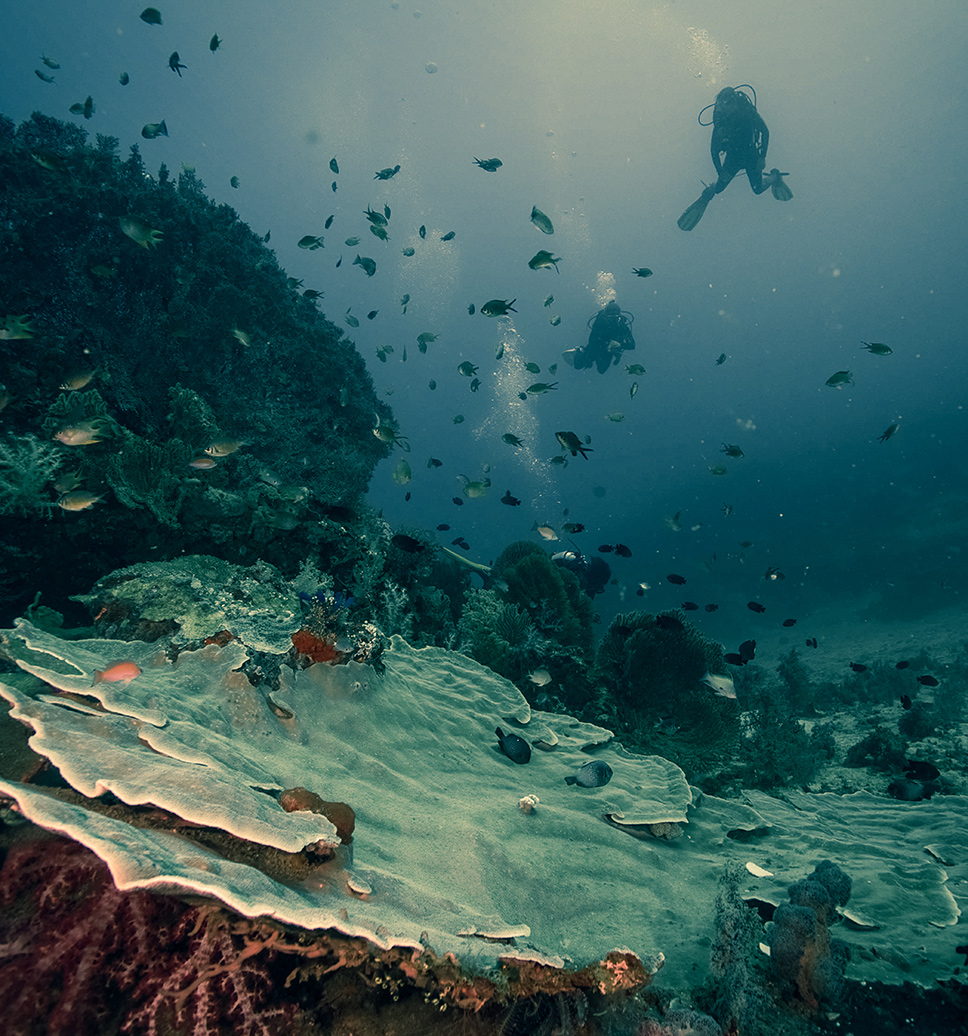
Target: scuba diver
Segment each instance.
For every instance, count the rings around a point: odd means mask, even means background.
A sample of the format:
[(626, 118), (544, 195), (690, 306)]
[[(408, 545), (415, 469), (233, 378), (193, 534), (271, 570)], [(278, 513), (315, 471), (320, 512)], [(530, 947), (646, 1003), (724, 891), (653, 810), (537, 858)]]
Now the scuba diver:
[(551, 560), (557, 566), (573, 573), (578, 579), (583, 592), (591, 598), (598, 594), (604, 593), (611, 577), (611, 568), (601, 557), (594, 557), (587, 559), (578, 549), (570, 549), (553, 554)]
[[(702, 123), (702, 115), (713, 107), (710, 153), (718, 178), (715, 184), (706, 186), (699, 198), (679, 217), (678, 226), (685, 231), (691, 231), (701, 219), (709, 202), (715, 194), (721, 193), (739, 172), (745, 170), (754, 194), (761, 194), (769, 188), (777, 200), (788, 201), (794, 196), (782, 178), (788, 175), (774, 167), (767, 176), (763, 175), (769, 140), (769, 130), (756, 108), (755, 90), (745, 84), (736, 88), (727, 87), (719, 91), (713, 105), (709, 105), (699, 113), (699, 124), (707, 127), (711, 123)], [(752, 99), (744, 91), (744, 87), (754, 93)]]
[(611, 365), (619, 363), (622, 352), (635, 349), (635, 342), (630, 329), (635, 317), (623, 310), (613, 298), (587, 322), (591, 327), (588, 343), (583, 347), (568, 350), (563, 354), (566, 361), (577, 369), (583, 369), (597, 366), (599, 373), (604, 373)]

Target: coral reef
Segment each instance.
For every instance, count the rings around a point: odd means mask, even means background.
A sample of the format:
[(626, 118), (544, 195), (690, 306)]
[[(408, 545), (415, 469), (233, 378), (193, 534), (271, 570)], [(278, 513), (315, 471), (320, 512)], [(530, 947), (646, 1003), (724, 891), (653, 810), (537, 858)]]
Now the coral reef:
[(591, 676), (600, 693), (596, 706), (606, 722), (617, 724), (632, 743), (675, 760), (692, 777), (722, 763), (734, 749), (739, 731), (739, 710), (735, 700), (717, 695), (700, 682), (706, 672), (725, 673), (726, 665), (722, 646), (706, 638), (679, 610), (655, 614), (638, 611), (616, 616), (599, 643)]
[[(61, 521), (57, 536), (39, 535), (19, 522), (4, 522), (3, 535), (15, 559), (8, 576), (22, 608), (39, 582), (58, 605), (110, 567), (142, 560), (163, 541), (168, 555), (205, 552), (248, 563), (256, 554), (292, 574), (303, 557), (327, 552), (328, 531), (316, 523), (338, 514), (344, 540), (367, 510), (361, 500), (374, 467), (390, 448), (372, 434), (373, 415), (392, 423), (355, 348), (280, 269), (271, 250), (226, 206), (211, 202), (194, 174), (186, 170), (174, 181), (164, 167), (151, 176), (135, 145), (124, 159), (115, 139), (102, 136), (89, 143), (83, 130), (37, 113), (18, 127), (0, 116), (0, 279), (7, 286), (6, 313), (18, 315), (4, 343), (6, 453), (0, 452), (0, 519), (28, 511), (42, 521)], [(63, 451), (39, 443), (80, 422), (97, 422), (97, 436), (79, 434), (67, 447), (84, 491), (104, 496), (97, 508), (51, 515), (57, 497), (46, 485)], [(155, 248), (143, 248), (123, 234), (118, 216), (135, 218), (162, 233)], [(237, 452), (189, 464), (219, 437), (245, 443)], [(88, 388), (60, 391), (79, 372), (94, 379)], [(54, 155), (42, 165), (31, 154)]]
[(567, 709), (579, 708), (588, 701), (592, 693), (587, 671), (592, 657), (592, 606), (575, 575), (555, 565), (540, 546), (523, 540), (509, 545), (491, 567), (492, 586), (467, 592), (458, 626), (459, 648), (478, 661), (511, 680), (526, 694), (535, 690), (527, 675), (536, 668), (547, 669), (554, 682), (554, 693)]

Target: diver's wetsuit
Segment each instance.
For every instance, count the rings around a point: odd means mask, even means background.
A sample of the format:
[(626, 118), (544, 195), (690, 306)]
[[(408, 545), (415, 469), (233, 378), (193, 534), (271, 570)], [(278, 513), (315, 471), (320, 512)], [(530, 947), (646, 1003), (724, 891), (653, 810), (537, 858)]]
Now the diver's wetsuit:
[(769, 141), (769, 131), (764, 121), (743, 91), (726, 88), (718, 95), (714, 113), (710, 152), (718, 177), (717, 182), (703, 192), (709, 197), (724, 190), (740, 171), (745, 170), (754, 193), (759, 194), (769, 189), (771, 183), (763, 183), (762, 177)]
[(631, 322), (625, 315), (616, 301), (612, 300), (595, 315), (587, 345), (580, 349), (575, 350), (574, 365), (577, 370), (596, 366), (600, 374), (604, 372), (614, 363), (618, 363), (622, 352), (636, 348), (631, 331)]

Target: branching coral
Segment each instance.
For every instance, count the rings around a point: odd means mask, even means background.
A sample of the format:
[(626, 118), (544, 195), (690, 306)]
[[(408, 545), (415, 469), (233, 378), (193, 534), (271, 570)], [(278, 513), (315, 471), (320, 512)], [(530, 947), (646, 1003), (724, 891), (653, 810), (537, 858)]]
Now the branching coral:
[[(599, 709), (635, 728), (639, 742), (672, 758), (689, 771), (701, 770), (733, 748), (739, 728), (739, 713), (735, 700), (718, 696), (700, 682), (706, 671), (722, 674), (726, 668), (722, 646), (706, 638), (678, 610), (654, 615), (640, 611), (616, 616), (599, 645), (591, 677), (599, 688)], [(655, 731), (660, 721), (677, 729), (660, 740)]]
[(269, 968), (275, 954), (271, 938), (240, 934), (223, 912), (211, 907), (185, 907), (176, 900), (143, 892), (120, 893), (102, 862), (74, 842), (46, 839), (19, 844), (6, 855), (0, 885), (0, 985), (4, 990), (3, 1014), (6, 1031), (54, 1036), (82, 1036), (109, 1031), (157, 1036), (175, 1032), (212, 1036), (228, 1031), (249, 1036), (272, 1036), (302, 1031), (300, 1011), (293, 1002), (275, 1002)]
[(42, 442), (30, 434), (22, 436), (13, 436), (0, 443), (0, 515), (7, 514), (25, 515), (51, 507), (53, 500), (46, 487), (62, 462), (62, 452), (53, 445)]

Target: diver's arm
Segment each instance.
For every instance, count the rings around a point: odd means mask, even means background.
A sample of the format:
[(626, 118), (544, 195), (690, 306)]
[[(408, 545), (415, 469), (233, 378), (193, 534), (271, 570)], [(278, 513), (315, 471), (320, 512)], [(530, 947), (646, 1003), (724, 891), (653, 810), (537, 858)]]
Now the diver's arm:
[(760, 157), (761, 168), (765, 168), (765, 162), (768, 149), (769, 139), (769, 131), (765, 122), (757, 112), (756, 117), (755, 131), (758, 137), (757, 144), (757, 151)]
[(718, 128), (714, 128), (711, 138), (710, 150), (711, 158), (718, 177), (722, 171), (722, 165), (720, 157), (721, 147), (721, 135)]

